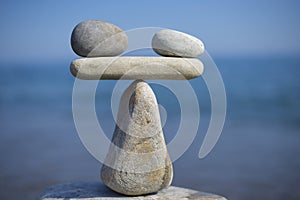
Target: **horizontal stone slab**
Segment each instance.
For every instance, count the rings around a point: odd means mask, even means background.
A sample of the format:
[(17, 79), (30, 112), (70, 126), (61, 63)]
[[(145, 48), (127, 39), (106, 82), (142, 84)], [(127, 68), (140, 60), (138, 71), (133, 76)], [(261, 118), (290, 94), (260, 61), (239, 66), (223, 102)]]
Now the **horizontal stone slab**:
[(114, 80), (125, 79), (123, 80), (136, 79), (153, 80), (157, 79), (172, 80), (181, 80), (192, 79), (197, 77), (201, 75), (203, 71), (203, 65), (201, 61), (195, 58), (185, 58), (163, 57), (135, 57), (126, 56), (122, 57), (107, 57), (87, 58), (83, 58), (74, 60), (71, 64), (71, 73), (76, 77), (80, 79), (91, 80)]
[(44, 194), (41, 196), (40, 200), (142, 200), (165, 199), (180, 200), (184, 199), (189, 200), (187, 199), (200, 200), (226, 200), (226, 198), (216, 195), (202, 192), (183, 188), (171, 186), (158, 192), (154, 194), (139, 196), (125, 196), (114, 192), (100, 182), (91, 182), (89, 183), (75, 183), (63, 184), (51, 187), (45, 190)]

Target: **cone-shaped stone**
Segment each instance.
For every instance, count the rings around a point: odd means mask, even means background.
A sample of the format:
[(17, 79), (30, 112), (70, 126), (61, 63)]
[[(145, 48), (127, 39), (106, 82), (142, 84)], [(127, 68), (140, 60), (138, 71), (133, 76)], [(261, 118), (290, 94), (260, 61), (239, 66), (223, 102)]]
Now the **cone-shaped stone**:
[(131, 84), (124, 93), (121, 99), (118, 116), (117, 123), (107, 157), (101, 171), (101, 177), (103, 181), (108, 187), (117, 192), (127, 195), (141, 195), (155, 192), (167, 187), (171, 184), (173, 173), (172, 165), (167, 150), (161, 126), (160, 117), (156, 98), (151, 88), (146, 82), (137, 80)]

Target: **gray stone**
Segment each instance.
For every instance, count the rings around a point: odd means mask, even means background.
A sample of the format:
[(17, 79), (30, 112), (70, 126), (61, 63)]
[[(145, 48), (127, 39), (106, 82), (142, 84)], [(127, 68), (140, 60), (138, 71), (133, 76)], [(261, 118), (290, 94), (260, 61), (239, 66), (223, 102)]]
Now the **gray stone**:
[(87, 20), (89, 21), (84, 21), (78, 24), (74, 29), (71, 36), (71, 45), (74, 52), (80, 56), (87, 57), (115, 56), (119, 55), (125, 51), (128, 45), (128, 40), (127, 36), (124, 31), (123, 31), (118, 27), (112, 24), (105, 22), (97, 20)]
[(167, 188), (162, 190), (155, 194), (133, 197), (120, 195), (114, 192), (101, 183), (97, 182), (82, 183), (77, 183), (62, 184), (50, 187), (46, 190), (39, 200), (154, 200), (152, 199), (159, 200), (190, 200), (226, 200), (226, 198), (216, 195), (197, 191), (178, 187), (171, 186)]
[(167, 150), (162, 130), (158, 106), (155, 95), (149, 85), (145, 81), (137, 80), (128, 87), (122, 96), (119, 108), (117, 123), (113, 136), (111, 145), (101, 171), (101, 177), (103, 182), (111, 189), (119, 193), (127, 195), (139, 195), (153, 193), (169, 186), (171, 183), (173, 175), (172, 165)]
[(190, 35), (178, 31), (166, 29), (160, 31), (155, 34), (152, 40), (152, 47), (154, 51), (160, 55), (164, 56), (183, 57), (191, 57), (195, 58), (201, 55), (204, 51), (204, 45), (201, 40), (198, 39)]
[(160, 79), (179, 80), (183, 80), (195, 78), (201, 75), (203, 71), (203, 65), (201, 61), (197, 59), (193, 58), (184, 58), (162, 57), (103, 57), (101, 58), (87, 58), (77, 59), (72, 62), (71, 67), (71, 73), (76, 77), (80, 79), (90, 80), (109, 79), (117, 80), (120, 79), (145, 79)]

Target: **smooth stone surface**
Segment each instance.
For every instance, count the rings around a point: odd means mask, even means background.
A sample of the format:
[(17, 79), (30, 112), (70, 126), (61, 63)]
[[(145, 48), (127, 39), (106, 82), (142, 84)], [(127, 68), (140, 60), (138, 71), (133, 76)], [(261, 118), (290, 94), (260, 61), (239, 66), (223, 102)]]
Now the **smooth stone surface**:
[(111, 145), (101, 171), (101, 177), (103, 182), (111, 189), (119, 193), (127, 195), (139, 195), (153, 193), (167, 187), (171, 184), (173, 173), (172, 164), (166, 146), (163, 134), (158, 106), (156, 98), (150, 86), (145, 81), (136, 80), (127, 88), (122, 96), (119, 108), (117, 123), (113, 136)]
[(50, 187), (46, 189), (44, 193), (39, 200), (101, 200), (152, 200), (154, 199), (159, 200), (183, 200), (183, 199), (187, 200), (191, 199), (194, 200), (226, 200), (226, 198), (216, 195), (197, 191), (178, 187), (171, 186), (158, 192), (158, 193), (145, 196), (130, 197), (121, 195), (114, 192), (101, 183), (97, 182), (83, 183), (75, 183), (63, 184)]
[(202, 41), (188, 34), (173, 30), (166, 29), (158, 32), (153, 36), (152, 41), (152, 47), (154, 51), (160, 55), (165, 56), (186, 57), (190, 57), (195, 58), (201, 55), (204, 51), (204, 45)]
[(105, 22), (97, 20), (87, 20), (89, 21), (84, 21), (78, 24), (74, 29), (71, 36), (71, 45), (74, 52), (80, 56), (87, 57), (115, 56), (119, 55), (125, 51), (128, 45), (128, 39), (126, 33), (116, 26), (112, 24)]
[(141, 79), (157, 79), (180, 80), (192, 79), (197, 77), (201, 75), (203, 71), (203, 65), (201, 61), (197, 59), (191, 58), (183, 58), (161, 57), (105, 57), (101, 58), (86, 58), (78, 59), (74, 60), (71, 64), (71, 73), (76, 77), (80, 79), (91, 80), (96, 80), (103, 79), (101, 80), (110, 79), (114, 80), (123, 79), (134, 79), (132, 80)]

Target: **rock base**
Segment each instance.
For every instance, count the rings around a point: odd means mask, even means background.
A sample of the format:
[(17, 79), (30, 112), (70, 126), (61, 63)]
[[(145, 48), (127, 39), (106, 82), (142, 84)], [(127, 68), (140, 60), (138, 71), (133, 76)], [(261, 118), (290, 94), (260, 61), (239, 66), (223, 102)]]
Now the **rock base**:
[(155, 199), (160, 200), (179, 200), (183, 199), (204, 200), (226, 200), (226, 198), (216, 195), (197, 191), (178, 187), (171, 186), (156, 193), (148, 195), (136, 196), (126, 196), (116, 193), (108, 188), (103, 183), (99, 182), (91, 182), (87, 183), (71, 183), (58, 185), (47, 188), (42, 196), (41, 196), (40, 200), (121, 200), (125, 199), (130, 200), (151, 200)]
[(101, 171), (101, 179), (104, 184), (116, 192), (126, 195), (143, 195), (152, 193), (168, 187), (171, 183), (173, 175), (172, 163), (169, 156), (164, 138), (160, 117), (158, 105), (155, 95), (150, 86), (145, 82), (141, 80), (136, 80), (126, 89), (122, 96), (120, 103), (116, 127), (113, 135), (111, 144)]

